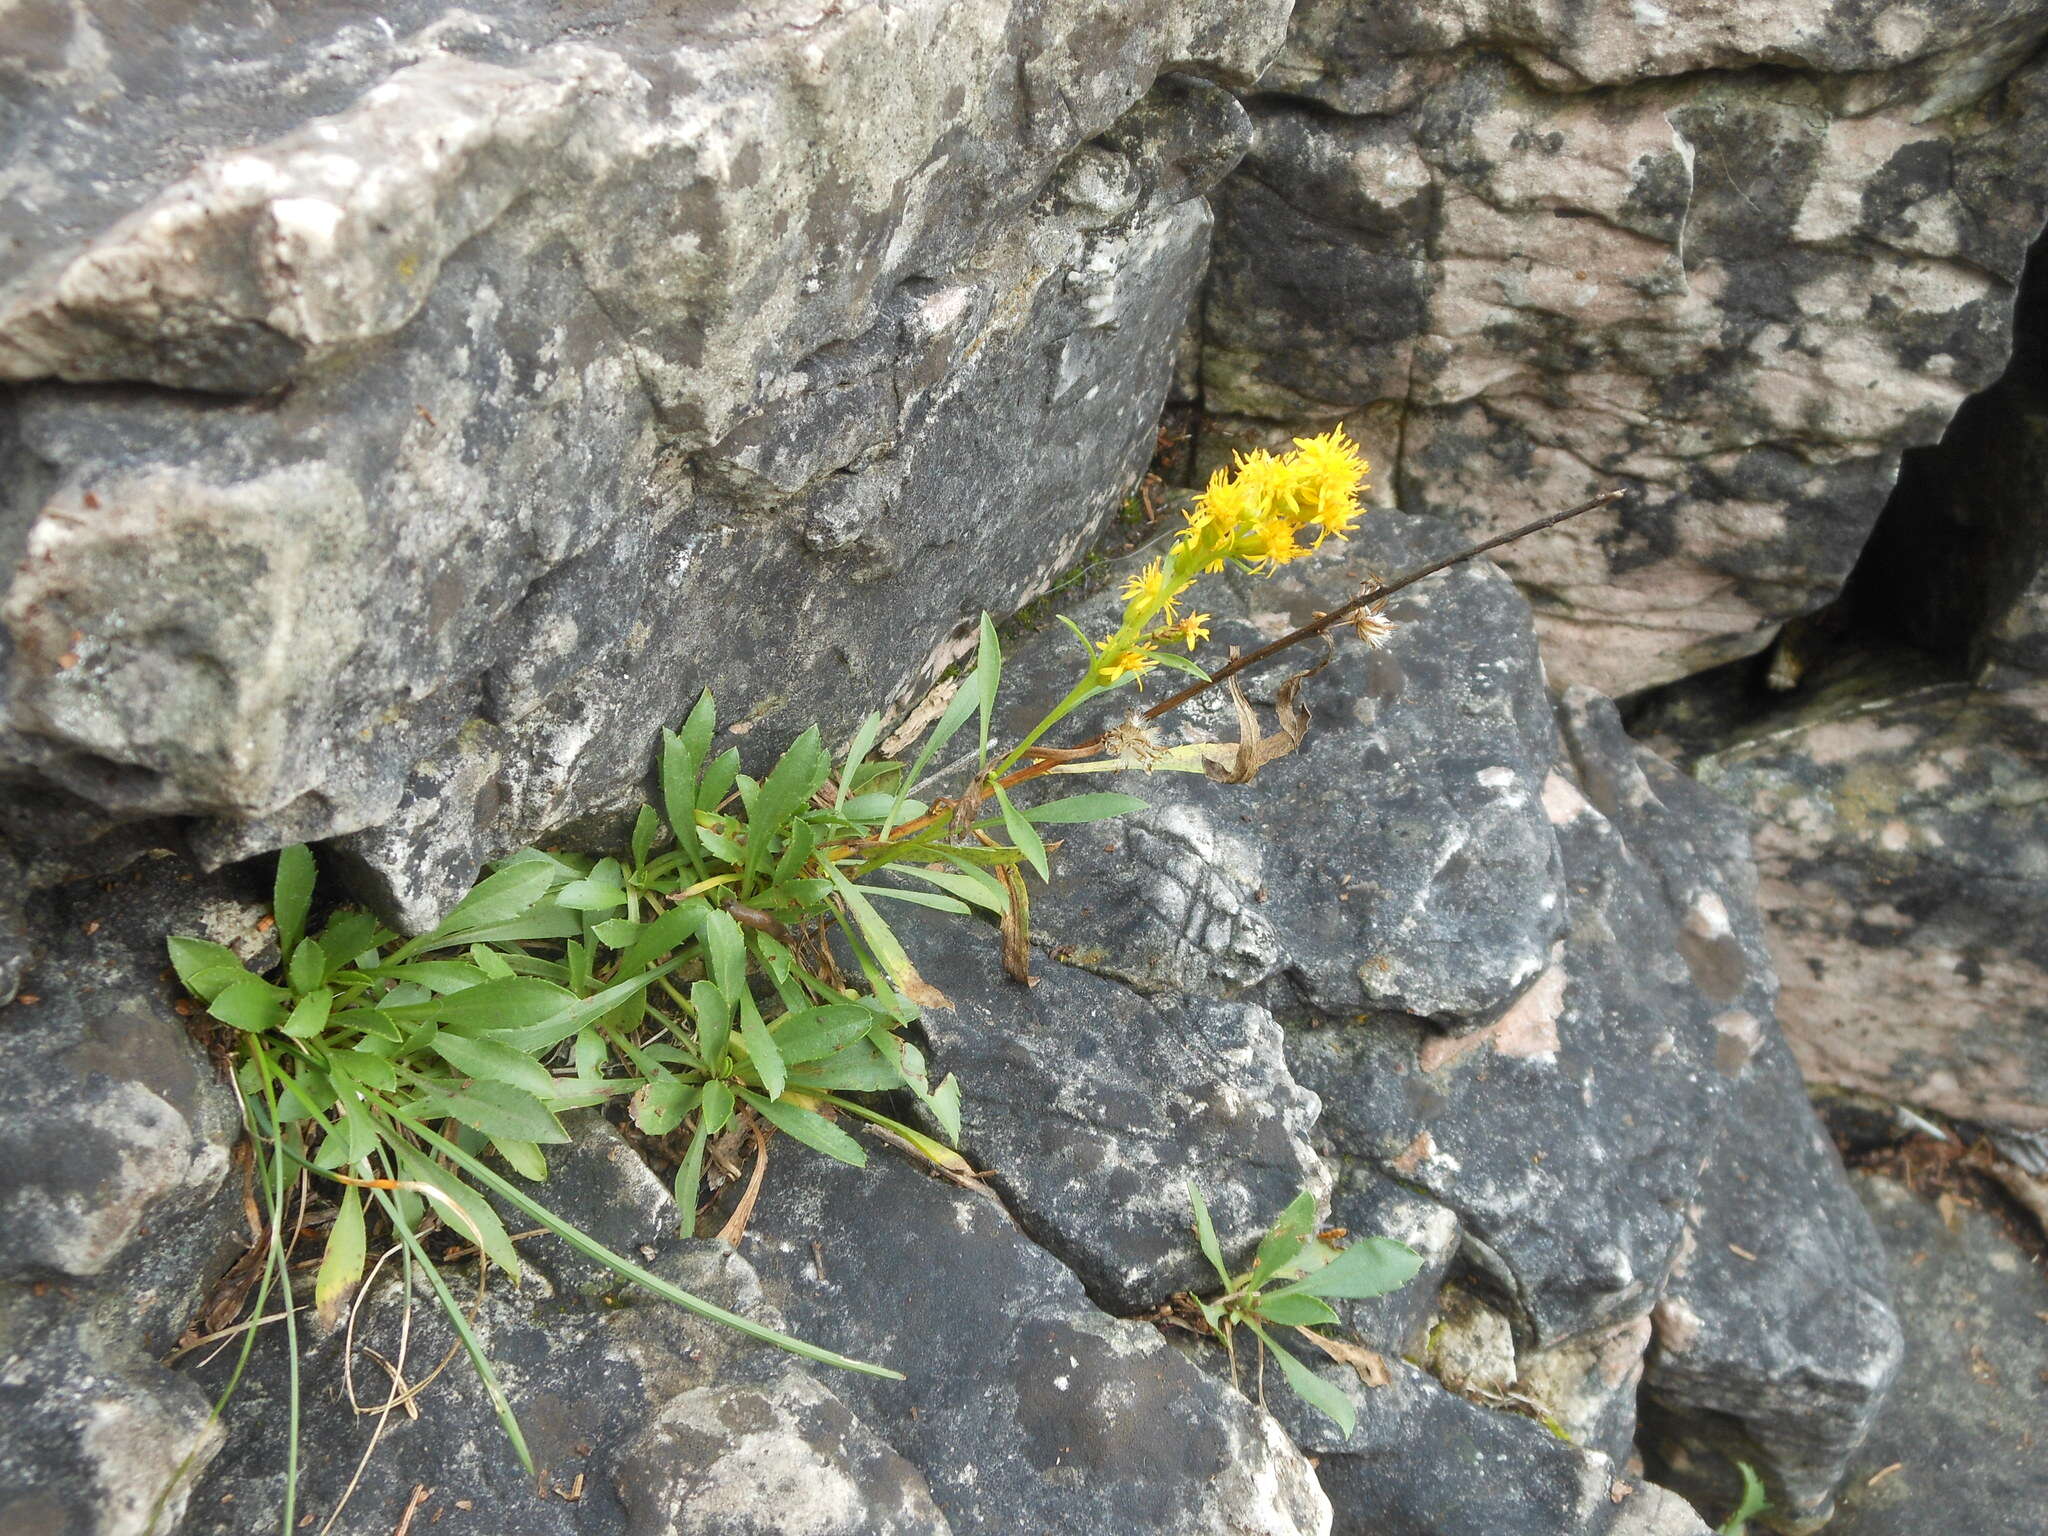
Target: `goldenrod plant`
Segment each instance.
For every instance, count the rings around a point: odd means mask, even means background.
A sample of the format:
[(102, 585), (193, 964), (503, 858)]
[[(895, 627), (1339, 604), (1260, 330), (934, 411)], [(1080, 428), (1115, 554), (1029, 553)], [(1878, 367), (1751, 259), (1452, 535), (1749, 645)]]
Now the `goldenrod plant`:
[[(694, 1232), (713, 1138), (740, 1135), (764, 1157), (772, 1131), (850, 1165), (867, 1159), (846, 1125), (861, 1121), (957, 1175), (960, 1086), (950, 1075), (935, 1084), (905, 1026), (947, 1000), (921, 978), (881, 912), (892, 901), (996, 920), (1012, 974), (1028, 970), (1026, 869), (1048, 876), (1044, 828), (1118, 816), (1145, 804), (1122, 792), (1078, 793), (1020, 808), (1009, 791), (1041, 774), (1166, 765), (1245, 780), (1271, 755), (1235, 688), (1245, 742), (1171, 751), (1150, 746), (1144, 723), (1277, 651), (1347, 622), (1370, 642), (1385, 637), (1384, 597), (1451, 560), (1374, 588), (1211, 676), (1187, 656), (1207, 634), (1207, 616), (1185, 605), (1197, 579), (1228, 566), (1265, 574), (1351, 533), (1367, 466), (1340, 428), (1278, 454), (1249, 452), (1208, 482), (1167, 553), (1130, 578), (1117, 631), (1092, 641), (1076, 684), (1019, 742), (1003, 751), (990, 735), (1003, 661), (994, 623), (984, 614), (975, 662), (907, 764), (873, 757), (884, 723), (871, 713), (836, 759), (811, 728), (758, 780), (743, 772), (736, 750), (713, 753), (717, 710), (708, 692), (661, 745), (659, 807), (642, 807), (623, 855), (595, 857), (526, 848), (503, 861), (430, 934), (404, 939), (359, 911), (341, 910), (310, 935), (315, 860), (303, 846), (280, 855), (274, 897), (277, 962), (260, 976), (220, 945), (186, 937), (169, 940), (181, 982), (226, 1031), (268, 1226), (252, 1318), (276, 1295), (288, 1343), (295, 1346), (299, 1303), (288, 1282), (289, 1234), (304, 1229), (309, 1181), (321, 1181), (334, 1210), (310, 1300), (332, 1319), (382, 1250), (421, 1270), (473, 1361), (522, 1465), (533, 1466), (515, 1417), (438, 1261), (451, 1244), (516, 1277), (520, 1259), (487, 1197), (494, 1197), (618, 1276), (658, 1297), (815, 1361), (887, 1377), (900, 1373), (800, 1342), (690, 1296), (594, 1240), (534, 1195), (567, 1110), (607, 1105), (675, 1159), (675, 1195), (686, 1235)], [(1041, 739), (1084, 702), (1166, 666), (1195, 680), (1118, 728), (1069, 748), (1046, 748)], [(965, 790), (928, 803), (918, 798), (932, 763), (972, 722), (977, 744)], [(281, 1529), (294, 1529), (298, 1383), (294, 1361), (289, 1475)], [(890, 1115), (887, 1096), (907, 1093), (924, 1107), (939, 1137)], [(1282, 731), (1291, 748), (1306, 715)], [(244, 1324), (242, 1362), (257, 1330)]]

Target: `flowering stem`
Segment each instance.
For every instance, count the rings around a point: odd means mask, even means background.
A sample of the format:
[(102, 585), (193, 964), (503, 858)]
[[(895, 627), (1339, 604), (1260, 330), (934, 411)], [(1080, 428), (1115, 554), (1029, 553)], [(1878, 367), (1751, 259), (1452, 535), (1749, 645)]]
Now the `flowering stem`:
[(1230, 662), (1205, 681), (1197, 681), (1166, 697), (1142, 713), (1141, 719), (1153, 720), (1289, 647), (1322, 634), (1361, 611), (1426, 578), (1492, 550), (1614, 502), (1628, 494), (1617, 488), (1559, 513), (1555, 513), (1438, 560), (1413, 569), (1390, 582), (1369, 586), (1348, 602), (1260, 648)]
[[(1618, 488), (1406, 572), (1391, 581), (1370, 585), (1350, 601), (1221, 668), (1205, 681), (1198, 681), (1165, 698), (1143, 712), (1142, 719), (1153, 720), (1286, 649), (1330, 630), (1361, 610), (1427, 578), (1486, 553), (1622, 499), (1628, 492)], [(1064, 765), (1096, 755), (1107, 743), (1107, 732), (1068, 748), (1038, 748), (1035, 743), (1053, 723), (1079, 704), (1085, 686), (1095, 676), (1092, 671), (1032, 733), (999, 764), (999, 770), (1027, 753), (1036, 760), (993, 778), (1005, 791)], [(959, 802), (942, 798), (924, 815), (894, 830), (898, 840), (926, 829), (951, 814)]]

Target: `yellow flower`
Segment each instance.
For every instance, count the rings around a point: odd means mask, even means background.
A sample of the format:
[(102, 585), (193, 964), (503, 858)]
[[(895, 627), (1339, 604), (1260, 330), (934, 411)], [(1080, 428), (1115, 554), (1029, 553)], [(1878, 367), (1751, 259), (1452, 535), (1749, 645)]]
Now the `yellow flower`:
[(1150, 564), (1127, 580), (1121, 594), (1127, 601), (1127, 610), (1143, 618), (1162, 612), (1169, 619), (1174, 617), (1178, 606), (1175, 594), (1179, 588), (1170, 585), (1162, 560), (1155, 558)]
[(1100, 662), (1102, 680), (1106, 684), (1114, 684), (1127, 675), (1140, 677), (1157, 666), (1157, 658), (1152, 654), (1147, 641), (1141, 640), (1134, 643), (1127, 649), (1113, 656), (1108, 654), (1110, 641), (1103, 644), (1104, 655)]
[(1207, 623), (1211, 616), (1207, 613), (1191, 613), (1183, 618), (1154, 632), (1146, 639), (1161, 643), (1184, 643), (1191, 654), (1200, 642), (1208, 638), (1210, 633)]

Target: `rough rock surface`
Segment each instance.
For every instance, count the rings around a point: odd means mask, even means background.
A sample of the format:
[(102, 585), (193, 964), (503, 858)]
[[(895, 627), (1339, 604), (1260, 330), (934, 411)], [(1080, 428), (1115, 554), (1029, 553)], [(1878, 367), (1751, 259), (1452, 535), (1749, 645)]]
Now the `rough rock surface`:
[(1532, 1419), (1485, 1409), (1445, 1390), (1418, 1369), (1394, 1361), (1388, 1387), (1363, 1388), (1349, 1372), (1326, 1364), (1317, 1372), (1351, 1399), (1359, 1418), (1349, 1437), (1293, 1399), (1267, 1399), (1304, 1449), (1313, 1454), (1337, 1515), (1332, 1536), (1567, 1536), (1616, 1536), (1633, 1530), (1667, 1530), (1676, 1536), (1705, 1530), (1667, 1507), (1664, 1492), (1635, 1478), (1618, 1477), (1608, 1457), (1567, 1444)]
[(1308, 1143), (1319, 1106), (1288, 1074), (1280, 1026), (1258, 1005), (1195, 998), (1150, 1000), (1122, 985), (1064, 966), (1042, 964), (1035, 988), (1007, 982), (991, 934), (965, 924), (901, 926), (937, 959), (921, 968), (926, 978), (955, 1000), (956, 1009), (926, 1015), (931, 1067), (982, 1087), (964, 1095), (960, 1149), (977, 1170), (985, 1171), (1026, 1233), (1074, 1269), (1098, 1305), (1123, 1316), (1155, 1309), (1177, 1291), (1214, 1289), (1214, 1274), (1193, 1242), (1188, 1184), (1199, 1184), (1232, 1268), (1243, 1267), (1273, 1219), (1304, 1187), (1326, 1198), (1332, 1176)]
[[(801, 1362), (617, 1284), (592, 1289), (588, 1265), (551, 1239), (523, 1244), (529, 1272), (516, 1290), (499, 1275), (479, 1308), (478, 1329), (545, 1478), (545, 1494), (528, 1483), (467, 1360), (458, 1355), (424, 1400), (420, 1417), (359, 1415), (349, 1410), (342, 1330), (321, 1334), (310, 1315), (303, 1321), (305, 1422), (299, 1508), (325, 1519), (362, 1468), (336, 1531), (389, 1536), (422, 1486), (430, 1491), (415, 1520), (464, 1519), (519, 1533), (685, 1533), (802, 1531), (820, 1536), (936, 1536), (946, 1530), (919, 1475), (864, 1428), (834, 1392), (844, 1374)], [(669, 1195), (607, 1124), (586, 1121), (575, 1145), (558, 1151), (545, 1197), (591, 1217), (602, 1241), (630, 1243), (627, 1253), (681, 1288), (772, 1325), (778, 1322), (748, 1265), (719, 1245), (679, 1240)], [(227, 1443), (196, 1489), (186, 1530), (238, 1535), (274, 1528), (284, 1483), (287, 1384), (281, 1338), (266, 1338), (226, 1416)], [(411, 1293), (410, 1338), (404, 1337), (405, 1289), (387, 1282), (366, 1298), (357, 1324), (359, 1345), (377, 1350), (417, 1380), (457, 1343), (423, 1279)], [(354, 1394), (367, 1406), (383, 1401), (391, 1381), (360, 1349), (354, 1363)], [(233, 1353), (196, 1373), (217, 1392)], [(833, 1329), (815, 1328), (811, 1336), (829, 1347)]]
[(2048, 1281), (2039, 1262), (2014, 1245), (1992, 1215), (1964, 1204), (1948, 1210), (1888, 1179), (1860, 1173), (1852, 1179), (1893, 1261), (1907, 1337), (1906, 1363), (1884, 1411), (1846, 1481), (1830, 1532), (1845, 1536), (1913, 1536), (1933, 1529), (2016, 1536), (2036, 1530), (2048, 1493), (2041, 1448), (2044, 1392), (2048, 1392)]
[(1399, 8), (1304, 0), (1251, 108), (1258, 142), (1219, 200), (1215, 266), (1205, 309), (1202, 397), (1219, 428), (1207, 451), (1344, 417), (1383, 464), (1383, 495), (1479, 529), (1501, 529), (1621, 483), (1635, 491), (1622, 518), (1603, 514), (1501, 557), (1532, 594), (1556, 677), (1619, 694), (1755, 651), (1780, 621), (1832, 598), (1875, 522), (1905, 446), (1933, 441), (1961, 402), (2005, 365), (2014, 283), (2048, 202), (2037, 142), (2048, 103), (2038, 51), (2048, 12), (1999, 0), (1883, 6), (1434, 0)]
[[(1611, 703), (1576, 687), (1560, 701), (1560, 725), (1582, 784), (1656, 874), (1681, 922), (1680, 946), (1697, 986), (1719, 1006), (1717, 1066), (1737, 1071), (1721, 1141), (1691, 1206), (1686, 1241), (1653, 1313), (1656, 1343), (1643, 1376), (1645, 1401), (1658, 1412), (1651, 1439), (1691, 1449), (1683, 1464), (1701, 1473), (1725, 1474), (1730, 1456), (1751, 1462), (1764, 1477), (1775, 1506), (1791, 1520), (1823, 1519), (1848, 1457), (1861, 1445), (1898, 1367), (1900, 1344), (1882, 1253), (1809, 1101), (1797, 1066), (1772, 1019), (1778, 988), (1760, 912), (1747, 816), (1627, 737)], [(1738, 1491), (1711, 1475), (1676, 1478), (1684, 1490), (1731, 1507)]]
[(1077, 1279), (1022, 1234), (994, 1199), (941, 1184), (895, 1156), (877, 1156), (867, 1169), (787, 1160), (772, 1165), (743, 1250), (794, 1329), (832, 1328), (842, 1349), (905, 1368), (907, 1382), (846, 1377), (832, 1384), (862, 1418), (923, 1472), (955, 1535), (1075, 1529), (1274, 1536), (1330, 1531), (1331, 1507), (1308, 1463), (1266, 1414), (1174, 1353), (1151, 1326), (1108, 1318), (1089, 1305)]
[(1896, 698), (1865, 699), (1852, 678), (1804, 700), (1696, 766), (1702, 781), (1750, 808), (1756, 819), (1761, 895), (1783, 986), (1778, 1007), (1806, 1076), (1969, 1118), (2036, 1130), (2048, 1127), (2048, 900), (2042, 766), (2048, 759), (2048, 693), (2038, 686), (1991, 693), (1946, 686)]
[(375, 19), (277, 21), (265, 7), (231, 4), (138, 48), (140, 21), (104, 7), (13, 15), (13, 207), (0, 273), (10, 397), (1, 553), (14, 573), (0, 604), (0, 778), (39, 809), (13, 835), (43, 845), (144, 816), (186, 819), (209, 860), (346, 834), (363, 886), (410, 926), (424, 924), (470, 881), (479, 858), (629, 801), (645, 772), (654, 728), (713, 685), (731, 721), (785, 739), (815, 719), (835, 731), (924, 676), (979, 607), (1013, 608), (1071, 557), (1143, 464), (1209, 225), (1198, 195), (1243, 144), (1243, 114), (1222, 88), (1168, 69), (1246, 84), (1277, 44), (1285, 5), (1163, 0), (1106, 9), (1072, 0), (940, 0), (852, 8), (790, 0), (730, 12), (630, 4), (578, 21), (518, 0), (478, 13), (412, 0)]
[[(1057, 951), (1140, 984), (1228, 991), (1284, 975), (1288, 992), (1319, 1012), (1346, 1018), (1368, 1009), (1396, 1009), (1449, 1024), (1498, 1015), (1544, 970), (1564, 923), (1557, 839), (1541, 802), (1556, 743), (1526, 605), (1495, 569), (1475, 563), (1403, 592), (1388, 611), (1403, 626), (1382, 653), (1346, 642), (1300, 695), (1314, 722), (1302, 750), (1263, 769), (1256, 794), (1191, 775), (1157, 773), (1126, 786), (1153, 806), (1096, 834), (1070, 837), (1053, 889), (1035, 904), (1035, 928)], [(1217, 614), (1215, 644), (1260, 645), (1358, 585), (1370, 567), (1390, 575), (1455, 549), (1455, 535), (1432, 519), (1375, 517), (1355, 550), (1335, 549), (1272, 580), (1237, 588), (1217, 578), (1196, 590), (1201, 606)], [(1063, 693), (1072, 642), (1051, 634), (1015, 663), (1014, 702)], [(1230, 706), (1213, 694), (1183, 712), (1193, 733), (1216, 737), (1233, 730)], [(1282, 677), (1316, 657), (1260, 671), (1248, 691), (1265, 703)], [(1117, 720), (1134, 705), (1113, 694), (1074, 728)], [(1104, 603), (1074, 615), (1089, 633), (1107, 632)]]

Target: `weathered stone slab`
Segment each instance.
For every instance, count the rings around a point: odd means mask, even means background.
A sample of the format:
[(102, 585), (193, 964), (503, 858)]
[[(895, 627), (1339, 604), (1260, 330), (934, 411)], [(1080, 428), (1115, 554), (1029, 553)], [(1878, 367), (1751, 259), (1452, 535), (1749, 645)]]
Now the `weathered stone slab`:
[(2048, 920), (2041, 764), (2048, 755), (2048, 695), (2038, 686), (1991, 694), (1944, 688), (1892, 700), (1860, 701), (1851, 677), (1696, 765), (1703, 782), (1746, 805), (1756, 819), (1762, 901), (1781, 978), (1780, 1017), (1806, 1076), (1953, 1114), (2028, 1129), (2048, 1128)]
[(18, 195), (39, 208), (0, 263), (11, 397), (0, 555), (15, 573), (0, 603), (0, 782), (89, 812), (14, 833), (59, 848), (123, 819), (197, 820), (196, 847), (215, 863), (302, 839), (341, 839), (362, 888), (408, 928), (429, 924), (489, 857), (554, 830), (593, 835), (640, 793), (656, 731), (710, 685), (763, 753), (816, 720), (833, 734), (928, 683), (980, 608), (1013, 609), (1071, 559), (1143, 466), (1208, 233), (1200, 193), (1245, 141), (1243, 113), (1217, 88), (1167, 68), (1246, 83), (1276, 44), (1285, 6), (1157, 0), (1104, 13), (1074, 0), (985, 0), (846, 9), (791, 1), (728, 15), (629, 5), (595, 29), (516, 0), (480, 15), (411, 2), (373, 24), (278, 25), (235, 5), (147, 50), (113, 46), (127, 23), (81, 9), (22, 61)]
[(1153, 1310), (1179, 1290), (1214, 1291), (1216, 1277), (1195, 1243), (1188, 1184), (1199, 1184), (1230, 1264), (1243, 1267), (1275, 1216), (1304, 1188), (1326, 1199), (1332, 1176), (1309, 1143), (1318, 1103), (1289, 1076), (1280, 1025), (1257, 1004), (1193, 998), (1147, 999), (1125, 986), (1066, 966), (1040, 963), (1036, 986), (1025, 988), (1004, 977), (994, 935), (964, 923), (907, 930), (925, 977), (954, 1000), (954, 1009), (926, 1013), (932, 1071), (957, 1073), (964, 1085), (960, 1149), (977, 1170), (984, 1170), (1025, 1232), (1072, 1268), (1099, 1305), (1122, 1316)]
[(1266, 1415), (1172, 1351), (1151, 1326), (1108, 1318), (1089, 1305), (1076, 1278), (1023, 1236), (995, 1200), (938, 1183), (892, 1155), (880, 1155), (864, 1170), (818, 1160), (773, 1162), (743, 1250), (797, 1331), (830, 1324), (837, 1347), (902, 1368), (904, 1383), (845, 1377), (833, 1389), (922, 1472), (956, 1536), (1029, 1530), (1127, 1530), (1154, 1533), (1328, 1533), (1331, 1510), (1308, 1463)]
[(2005, 366), (2015, 281), (2048, 202), (2039, 154), (2045, 77), (2035, 57), (2048, 17), (1998, 4), (1896, 6), (1662, 6), (1653, 22), (1615, 4), (1421, 4), (1399, 14), (1320, 0), (1297, 7), (1287, 47), (1250, 103), (1259, 142), (1219, 199), (1219, 236), (1205, 317), (1203, 402), (1216, 419), (1203, 454), (1344, 418), (1386, 469), (1383, 496), (1495, 532), (1619, 484), (1634, 492), (1622, 515), (1599, 514), (1499, 557), (1532, 595), (1555, 679), (1623, 693), (1750, 654), (1780, 623), (1835, 596), (1877, 518), (1905, 447), (1933, 441), (1964, 399)]

